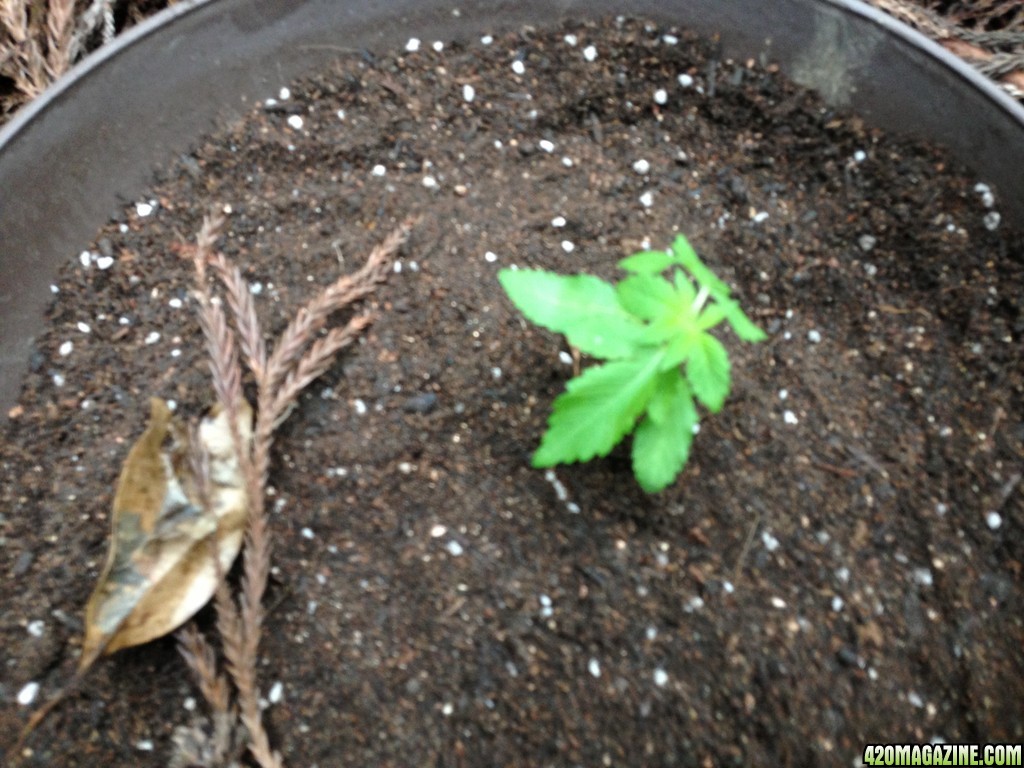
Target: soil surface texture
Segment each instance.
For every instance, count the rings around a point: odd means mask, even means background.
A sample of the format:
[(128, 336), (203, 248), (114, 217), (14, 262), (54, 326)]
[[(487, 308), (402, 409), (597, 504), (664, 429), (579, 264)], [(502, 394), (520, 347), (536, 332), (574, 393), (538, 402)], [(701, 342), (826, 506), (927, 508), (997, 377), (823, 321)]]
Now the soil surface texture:
[[(180, 412), (198, 416), (213, 400), (183, 252), (211, 202), (232, 209), (220, 247), (242, 267), (268, 331), (276, 335), (315, 288), (354, 268), (401, 218), (422, 217), (389, 280), (375, 295), (375, 324), (307, 394), (281, 429), (271, 473), (274, 564), (261, 671), (269, 731), (289, 766), (790, 766), (855, 764), (868, 742), (1024, 742), (1024, 612), (1021, 564), (1024, 449), (1024, 240), (999, 223), (999, 197), (932, 148), (879, 134), (782, 80), (769, 64), (722, 60), (712, 46), (683, 32), (623, 20), (436, 45), (381, 58), (352, 55), (324, 74), (293, 84), (159, 173), (61, 272), (47, 324), (0, 442), (0, 734), (15, 733), (33, 707), (70, 678), (80, 649), (83, 608), (105, 559), (113, 487), (128, 448), (144, 429), (150, 394), (174, 400)], [(497, 270), (513, 265), (619, 278), (616, 261), (644, 247), (666, 247), (682, 231), (771, 338), (755, 346), (720, 332), (733, 360), (733, 391), (720, 414), (704, 417), (688, 466), (669, 490), (646, 496), (631, 475), (628, 439), (608, 457), (546, 473), (529, 465), (554, 400), (572, 374), (564, 339), (525, 322), (497, 285)], [(105, 658), (29, 740), (28, 766), (165, 766), (174, 728), (202, 717), (203, 702), (169, 638)]]

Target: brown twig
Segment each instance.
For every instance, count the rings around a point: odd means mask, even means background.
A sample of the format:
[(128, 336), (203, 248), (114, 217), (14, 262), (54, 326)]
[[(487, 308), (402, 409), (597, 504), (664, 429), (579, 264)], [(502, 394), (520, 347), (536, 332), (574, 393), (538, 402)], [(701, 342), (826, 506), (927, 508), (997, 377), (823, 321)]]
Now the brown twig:
[(72, 40), (75, 23), (74, 14), (75, 0), (45, 0), (39, 3), (26, 0), (0, 0), (0, 74), (10, 79), (25, 100), (35, 98), (52, 82), (62, 75), (72, 64)]
[[(176, 634), (179, 652), (195, 676), (199, 688), (210, 709), (213, 726), (212, 735), (198, 727), (176, 729), (174, 740), (175, 753), (172, 757), (171, 768), (200, 764), (213, 768), (228, 765), (229, 757), (237, 757), (238, 731), (238, 714), (231, 702), (231, 683), (219, 670), (214, 649), (194, 625), (189, 625)], [(210, 540), (210, 555), (216, 565), (218, 586), (215, 594), (218, 626), (227, 657), (239, 644), (241, 632), (237, 612), (222, 570), (218, 552), (219, 542)], [(213, 497), (209, 455), (197, 431), (194, 427), (189, 442), (190, 449), (188, 457), (191, 471), (184, 476), (192, 478), (194, 486), (188, 490), (203, 509), (210, 509)]]
[[(269, 566), (270, 548), (263, 509), (265, 474), (255, 472), (256, 455), (269, 450), (270, 435), (251, 446), (244, 443), (238, 426), (241, 415), (241, 369), (234, 335), (220, 306), (213, 302), (207, 283), (207, 265), (215, 260), (213, 247), (225, 220), (222, 214), (216, 211), (204, 218), (192, 256), (196, 277), (195, 295), (199, 308), (199, 321), (206, 340), (213, 383), (220, 404), (228, 415), (232, 437), (246, 483), (249, 507), (247, 530), (245, 539), (243, 590), (236, 610), (233, 600), (220, 597), (216, 602), (222, 625), (230, 631), (223, 638), (228, 669), (238, 692), (240, 717), (248, 732), (252, 754), (263, 768), (279, 768), (282, 764), (280, 756), (271, 750), (260, 712), (256, 667), (262, 622), (261, 602)], [(227, 292), (238, 295), (244, 288), (233, 284)], [(257, 323), (254, 330), (261, 337)]]
[[(114, 0), (92, 0), (87, 4), (80, 0), (0, 0), (0, 75), (14, 83), (13, 91), (5, 93), (0, 106), (6, 111), (11, 111), (25, 102), (34, 99), (74, 64), (93, 50), (111, 41), (116, 33)], [(134, 20), (136, 3), (130, 3), (128, 23)]]
[(746, 536), (740, 552), (734, 565), (732, 582), (734, 586), (738, 586), (742, 575), (743, 566), (752, 544), (757, 530), (761, 523), (763, 513), (759, 510)]
[[(224, 215), (214, 211), (205, 218), (191, 253), (200, 323), (206, 341), (213, 384), (220, 405), (228, 415), (232, 437), (247, 488), (248, 516), (244, 547), (241, 594), (234, 598), (225, 583), (216, 592), (217, 621), (228, 672), (237, 692), (238, 716), (247, 731), (250, 752), (262, 768), (279, 768), (284, 764), (280, 753), (273, 750), (262, 722), (257, 672), (260, 639), (265, 613), (263, 602), (270, 570), (271, 538), (264, 504), (274, 434), (298, 399), (300, 392), (329, 368), (339, 351), (353, 342), (372, 320), (369, 314), (354, 315), (344, 326), (329, 329), (320, 336), (332, 315), (370, 294), (391, 270), (395, 254), (407, 238), (414, 221), (406, 220), (371, 252), (366, 264), (353, 275), (340, 277), (300, 309), (268, 354), (252, 298), (238, 268), (213, 248), (224, 223)], [(183, 654), (200, 679), (200, 687), (216, 713), (222, 710), (221, 689), (211, 650), (199, 634), (184, 635)], [(243, 410), (242, 371), (239, 350), (257, 386), (257, 413), (252, 443), (243, 442), (239, 425)], [(207, 280), (210, 265), (226, 295), (231, 320), (213, 297)]]
[[(998, 81), (1014, 98), (1020, 98), (1024, 92), (1024, 55), (1021, 50), (1024, 36), (1019, 24), (1015, 25), (1008, 20), (1006, 29), (991, 30), (982, 25), (974, 29), (966, 25), (970, 21), (950, 8), (944, 15), (930, 9), (920, 2), (909, 2), (905, 0), (867, 0), (873, 5), (925, 34), (951, 52), (974, 66), (983, 74)], [(1010, 8), (985, 10), (975, 3), (978, 7), (975, 22), (987, 18), (994, 19), (1004, 15)], [(1021, 15), (1020, 4), (1015, 8), (1019, 19)], [(1004, 51), (999, 48), (1011, 48)]]
[(228, 681), (218, 670), (215, 652), (210, 644), (194, 625), (188, 625), (177, 633), (178, 650), (194, 674), (201, 693), (214, 713), (229, 713), (231, 705), (230, 689)]
[(364, 328), (371, 323), (370, 315), (360, 315), (351, 319), (347, 325), (342, 328), (331, 329), (325, 336), (317, 340), (295, 365), (292, 371), (287, 374), (278, 391), (271, 408), (274, 427), (278, 427), (288, 415), (289, 407), (295, 403), (299, 393), (328, 369), (339, 352), (355, 340)]
[(228, 303), (238, 334), (242, 352), (246, 362), (254, 377), (259, 380), (265, 377), (267, 362), (266, 346), (263, 338), (251, 293), (246, 288), (239, 269), (230, 263), (225, 255), (219, 253), (212, 256), (211, 263), (216, 270), (221, 283), (226, 290)]
[(812, 460), (811, 464), (818, 468), (844, 478), (850, 479), (858, 477), (859, 472), (851, 468), (837, 466), (820, 460)]
[[(207, 282), (207, 265), (212, 258), (213, 247), (219, 232), (224, 223), (224, 215), (216, 213), (204, 218), (202, 227), (197, 237), (196, 247), (192, 251), (192, 258), (196, 274), (196, 283), (193, 293), (199, 306), (198, 317), (206, 342), (212, 379), (218, 400), (231, 418), (233, 437), (237, 432), (236, 416), (240, 410), (242, 372), (238, 357), (235, 336), (220, 305), (213, 301)], [(237, 452), (239, 456), (248, 455), (248, 449)]]
[(406, 239), (413, 222), (409, 220), (402, 223), (379, 245), (373, 249), (365, 265), (353, 275), (343, 276), (326, 288), (297, 313), (295, 317), (282, 334), (271, 355), (266, 381), (271, 388), (278, 386), (315, 335), (324, 325), (330, 315), (364, 297), (374, 290), (375, 286), (384, 280), (391, 266), (393, 255)]

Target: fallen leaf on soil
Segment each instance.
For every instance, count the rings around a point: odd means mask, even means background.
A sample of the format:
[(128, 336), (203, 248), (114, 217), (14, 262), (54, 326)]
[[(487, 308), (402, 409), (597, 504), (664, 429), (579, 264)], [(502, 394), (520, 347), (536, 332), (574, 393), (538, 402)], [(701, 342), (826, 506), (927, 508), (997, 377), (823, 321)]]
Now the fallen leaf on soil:
[[(74, 678), (29, 718), (19, 740), (19, 746), (52, 708), (73, 690), (97, 658), (123, 648), (147, 642), (176, 630), (208, 602), (241, 549), (248, 514), (246, 487), (227, 413), (215, 405), (193, 435), (162, 399), (151, 398), (151, 413), (147, 429), (131, 448), (121, 472), (113, 503), (112, 534), (106, 565), (87, 605), (82, 655)], [(252, 409), (243, 401), (237, 427), (244, 447), (250, 443), (252, 430)]]
[[(216, 407), (201, 423), (197, 433), (198, 447), (208, 458), (208, 478), (205, 492), (193, 468), (191, 439), (185, 426), (173, 416), (165, 401), (152, 398), (150, 424), (132, 448), (122, 470), (114, 500), (112, 537), (106, 565), (86, 608), (85, 634), (80, 669), (86, 668), (98, 656), (155, 639), (178, 628), (208, 602), (240, 550), (246, 521), (247, 501), (244, 480), (234, 445), (227, 413)], [(246, 445), (251, 435), (251, 411), (247, 406), (238, 426)]]

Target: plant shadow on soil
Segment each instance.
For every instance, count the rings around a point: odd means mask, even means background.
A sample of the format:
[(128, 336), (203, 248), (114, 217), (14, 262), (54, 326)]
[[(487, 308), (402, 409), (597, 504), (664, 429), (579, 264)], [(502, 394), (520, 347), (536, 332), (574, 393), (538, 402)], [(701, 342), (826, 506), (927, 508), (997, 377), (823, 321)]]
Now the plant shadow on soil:
[[(142, 430), (150, 394), (175, 399), (184, 413), (199, 414), (212, 398), (181, 249), (212, 200), (232, 207), (222, 248), (244, 269), (268, 331), (275, 334), (315, 287), (355, 268), (397, 220), (422, 215), (396, 272), (375, 298), (376, 320), (363, 341), (313, 386), (282, 430), (271, 475), (275, 552), (261, 684), (283, 683), (283, 700), (268, 710), (268, 726), (289, 765), (850, 765), (868, 743), (917, 741), (996, 742), (1024, 740), (1024, 671), (1020, 558), (1024, 392), (1021, 237), (986, 225), (983, 197), (940, 151), (873, 132), (753, 63), (716, 61), (710, 45), (633, 21), (504, 35), (493, 42), (344, 62), (198, 145), (139, 198), (155, 205), (147, 217), (131, 204), (103, 229), (88, 256), (65, 267), (17, 409), (4, 428), (0, 568), (10, 584), (0, 616), (0, 732), (15, 732), (26, 715), (14, 698), (29, 680), (51, 692), (70, 676), (80, 643), (80, 614), (103, 561), (114, 482), (128, 446)], [(604, 460), (556, 469), (556, 483), (528, 464), (554, 399), (571, 374), (560, 338), (525, 323), (499, 290), (495, 272), (512, 264), (616, 278), (615, 262), (647, 243), (664, 247), (682, 230), (771, 338), (753, 347), (721, 333), (733, 357), (734, 390), (721, 414), (705, 419), (684, 474), (667, 492), (645, 497), (631, 476), (627, 442)], [(172, 728), (195, 717), (182, 704), (197, 697), (169, 638), (107, 659), (33, 737), (28, 765), (165, 765)]]

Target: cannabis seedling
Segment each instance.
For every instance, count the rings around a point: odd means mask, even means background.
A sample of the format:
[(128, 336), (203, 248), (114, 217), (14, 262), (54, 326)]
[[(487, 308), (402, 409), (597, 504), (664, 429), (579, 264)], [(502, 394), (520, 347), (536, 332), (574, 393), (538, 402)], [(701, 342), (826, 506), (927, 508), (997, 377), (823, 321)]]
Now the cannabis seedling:
[[(565, 392), (555, 399), (547, 429), (533, 458), (534, 467), (546, 467), (604, 456), (635, 427), (632, 449), (633, 472), (644, 491), (655, 492), (666, 488), (685, 466), (699, 421), (696, 400), (713, 413), (720, 411), (731, 388), (730, 363), (725, 346), (708, 332), (725, 319), (742, 341), (759, 342), (767, 336), (745, 315), (728, 288), (699, 258), (686, 238), (679, 235), (669, 251), (641, 251), (618, 263), (630, 275), (614, 285), (592, 275), (564, 276), (541, 270), (500, 270), (498, 279), (512, 301), (530, 321), (566, 336), (569, 344), (586, 354), (608, 362), (590, 368), (568, 382)], [(661, 274), (671, 268), (670, 280)]]

